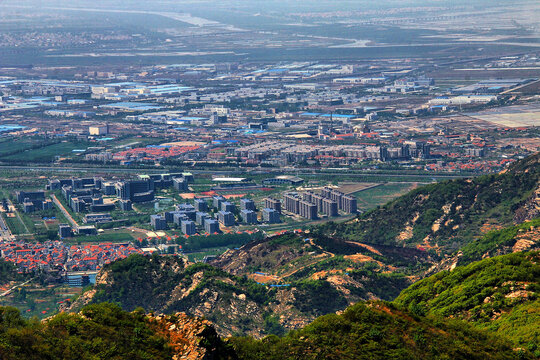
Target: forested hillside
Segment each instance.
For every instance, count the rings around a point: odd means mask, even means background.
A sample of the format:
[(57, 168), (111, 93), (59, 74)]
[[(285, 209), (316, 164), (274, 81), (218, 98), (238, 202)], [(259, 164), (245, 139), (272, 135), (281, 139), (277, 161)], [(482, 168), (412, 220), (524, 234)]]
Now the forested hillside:
[(381, 302), (368, 302), (355, 305), (346, 310), (342, 315), (328, 315), (320, 318), (302, 330), (295, 331), (282, 338), (272, 337), (257, 341), (250, 338), (237, 338), (232, 340), (240, 359), (253, 360), (316, 359), (353, 359), (357, 360), (398, 359), (465, 359), (469, 360), (533, 358), (528, 351), (515, 352), (507, 340), (477, 329), (459, 320), (442, 320), (415, 315), (400, 309), (392, 304)]
[(444, 318), (452, 317), (467, 320), (482, 328), (488, 329), (512, 340), (517, 347), (523, 347), (535, 352), (540, 356), (540, 252), (521, 252), (487, 259), (464, 266), (459, 266), (451, 271), (444, 271), (416, 283), (403, 291), (395, 301), (397, 305), (408, 308), (412, 313), (433, 315)]
[(210, 358), (218, 360), (235, 359), (234, 352), (219, 339), (210, 325), (201, 320), (188, 318), (184, 316), (168, 317), (164, 319), (160, 317), (149, 317), (142, 311), (126, 312), (116, 305), (107, 304), (85, 306), (79, 314), (59, 314), (41, 323), (23, 319), (17, 309), (0, 307), (0, 358), (4, 360), (95, 360), (99, 359), (168, 360), (174, 358), (188, 358), (194, 360), (201, 360)]
[(432, 249), (441, 255), (450, 254), (472, 242), (487, 230), (501, 228), (538, 216), (538, 194), (540, 174), (540, 155), (537, 154), (514, 164), (502, 174), (481, 176), (476, 178), (453, 180), (421, 187), (383, 206), (364, 214), (353, 220), (344, 224), (328, 223), (313, 230), (330, 236), (370, 244), (383, 244), (393, 246), (419, 247), (428, 250)]

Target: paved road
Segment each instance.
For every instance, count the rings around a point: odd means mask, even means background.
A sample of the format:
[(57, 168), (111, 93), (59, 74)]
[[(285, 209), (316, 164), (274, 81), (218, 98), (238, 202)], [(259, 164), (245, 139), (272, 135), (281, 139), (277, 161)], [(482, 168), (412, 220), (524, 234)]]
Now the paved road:
[(34, 279), (30, 279), (25, 282), (22, 283), (14, 286), (6, 291), (0, 294), (0, 297), (3, 297), (7, 295), (17, 288), (25, 285), (33, 280)]
[(1, 215), (0, 217), (0, 240), (9, 241), (13, 240), (13, 236), (3, 217)]
[(70, 223), (73, 229), (77, 229), (78, 228), (78, 224), (77, 223), (73, 218), (69, 212), (67, 211), (63, 205), (58, 199), (55, 194), (52, 194), (51, 197), (56, 205), (61, 211), (66, 218)]
[[(369, 177), (392, 177), (415, 178), (425, 178), (431, 180), (435, 178), (443, 178), (447, 179), (477, 176), (483, 174), (461, 174), (439, 173), (412, 174), (395, 171), (378, 172), (362, 171), (356, 171), (348, 169), (341, 171), (325, 171), (318, 169), (303, 168), (279, 169), (267, 169), (253, 168), (237, 170), (211, 170), (191, 169), (187, 168), (184, 170), (196, 174), (235, 175), (248, 173), (257, 174), (264, 174), (271, 176), (285, 173), (299, 175), (311, 176), (316, 175), (358, 177), (364, 176)], [(116, 168), (96, 167), (77, 167), (47, 166), (37, 166), (33, 165), (25, 166), (0, 165), (0, 169), (23, 170), (68, 172), (77, 171), (95, 173), (161, 173), (178, 170), (149, 168), (130, 168), (120, 167)]]

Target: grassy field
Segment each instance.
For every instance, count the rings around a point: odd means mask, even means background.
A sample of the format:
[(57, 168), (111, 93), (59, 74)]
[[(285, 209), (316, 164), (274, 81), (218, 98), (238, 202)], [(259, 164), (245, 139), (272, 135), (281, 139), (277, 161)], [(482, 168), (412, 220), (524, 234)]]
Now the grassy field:
[(1, 158), (1, 160), (8, 161), (29, 162), (50, 162), (54, 161), (56, 156), (68, 156), (73, 154), (73, 150), (78, 149), (86, 149), (86, 143), (68, 142), (62, 142), (60, 143), (52, 144), (41, 147), (41, 148), (25, 150), (16, 154), (9, 155)]
[(357, 192), (353, 194), (357, 199), (359, 210), (368, 210), (378, 206), (383, 205), (399, 196), (404, 194), (418, 186), (418, 183), (387, 183), (380, 186)]
[(16, 217), (9, 217), (4, 214), (2, 214), (3, 217), (12, 234), (15, 235), (24, 234), (27, 232), (25, 228), (23, 223)]
[(93, 236), (79, 236), (63, 240), (67, 243), (73, 244), (84, 243), (92, 243), (115, 242), (126, 242), (134, 240), (134, 237), (130, 234), (126, 232), (117, 232), (110, 232), (99, 235)]
[(34, 140), (30, 139), (15, 140), (11, 139), (6, 139), (0, 142), (0, 156), (11, 154), (24, 151), (31, 148), (31, 147), (39, 144), (39, 141)]

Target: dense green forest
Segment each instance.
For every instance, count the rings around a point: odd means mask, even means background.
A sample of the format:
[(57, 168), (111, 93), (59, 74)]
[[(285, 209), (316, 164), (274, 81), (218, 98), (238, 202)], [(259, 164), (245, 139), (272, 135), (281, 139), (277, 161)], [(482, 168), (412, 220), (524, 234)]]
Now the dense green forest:
[(526, 348), (540, 356), (540, 252), (528, 252), (511, 254), (490, 258), (448, 271), (444, 271), (413, 284), (399, 295), (395, 303), (419, 314), (428, 314), (446, 318), (455, 317), (467, 320), (482, 328), (487, 328), (511, 339), (516, 346)]
[(447, 320), (418, 316), (401, 309), (390, 303), (378, 302), (358, 303), (349, 308), (341, 315), (328, 315), (321, 317), (303, 329), (291, 332), (283, 337), (270, 336), (262, 340), (244, 337), (231, 339), (240, 359), (253, 360), (320, 359), (374, 360), (379, 359), (472, 359), (528, 359), (533, 357), (528, 351), (514, 352), (509, 342), (484, 331), (474, 328), (466, 323), (458, 320)]
[(19, 360), (23, 359), (34, 360), (60, 360), (131, 359), (135, 360), (160, 359), (171, 359), (172, 353), (165, 338), (159, 336), (150, 327), (143, 312), (128, 313), (121, 310), (119, 306), (108, 304), (99, 304), (85, 307), (80, 314), (70, 314), (62, 313), (45, 322), (29, 321), (23, 319), (17, 309), (11, 308), (0, 308), (0, 358), (4, 360)]

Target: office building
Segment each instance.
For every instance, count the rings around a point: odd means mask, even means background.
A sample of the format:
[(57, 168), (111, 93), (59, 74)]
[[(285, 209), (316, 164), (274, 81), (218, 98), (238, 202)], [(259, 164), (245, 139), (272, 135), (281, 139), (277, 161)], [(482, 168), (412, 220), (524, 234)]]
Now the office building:
[(249, 199), (242, 199), (240, 200), (241, 210), (250, 210), (255, 211), (256, 209), (255, 203), (253, 200)]
[(206, 220), (210, 218), (210, 216), (208, 213), (204, 212), (197, 212), (196, 215), (196, 223), (201, 226), (204, 226)]
[(274, 209), (266, 208), (262, 210), (263, 221), (266, 223), (274, 224), (276, 223), (280, 223), (281, 221), (279, 212)]
[(190, 220), (188, 216), (183, 212), (182, 211), (178, 211), (173, 213), (173, 222), (176, 226), (180, 228), (182, 223), (182, 222)]
[(341, 209), (346, 212), (352, 214), (357, 212), (357, 199), (353, 196), (346, 195), (342, 197), (342, 205)]
[(72, 233), (72, 231), (71, 226), (70, 226), (67, 224), (59, 224), (59, 237), (62, 239), (71, 237)]
[(188, 181), (183, 178), (174, 178), (172, 181), (175, 189), (180, 192), (188, 191)]
[(327, 215), (327, 216), (332, 217), (338, 216), (338, 206), (337, 202), (331, 199), (325, 198), (322, 202), (323, 207), (322, 212)]
[(256, 224), (257, 222), (257, 213), (255, 212), (256, 211), (244, 209), (246, 210), (241, 210), (240, 215), (242, 219), (242, 221), (246, 224)]
[(219, 210), (221, 209), (221, 203), (226, 201), (226, 199), (222, 196), (214, 196), (213, 199), (213, 207)]
[(278, 199), (271, 198), (267, 198), (263, 201), (265, 201), (265, 208), (270, 209), (276, 210), (279, 213), (281, 213), (282, 205), (281, 201)]
[(221, 210), (227, 212), (231, 212), (231, 213), (235, 211), (235, 205), (232, 203), (228, 201), (225, 201), (221, 203)]
[(233, 214), (231, 212), (223, 211), (219, 211), (218, 214), (218, 219), (219, 221), (222, 225), (227, 227), (234, 226), (235, 222), (235, 218)]
[(204, 212), (208, 211), (208, 203), (203, 199), (195, 199), (194, 202), (194, 206), (196, 210), (200, 212)]
[(132, 211), (133, 209), (131, 200), (119, 200), (119, 206), (122, 211)]
[(312, 220), (317, 218), (317, 206), (314, 204), (310, 202), (303, 200), (299, 202), (299, 215), (307, 219)]
[(290, 193), (284, 195), (284, 209), (289, 212), (295, 214), (299, 214), (300, 198), (296, 193)]
[(196, 226), (194, 222), (190, 220), (185, 220), (187, 221), (182, 221), (181, 225), (181, 229), (184, 234), (187, 235), (192, 235), (196, 234)]
[(213, 219), (207, 219), (204, 224), (205, 232), (209, 234), (213, 234), (218, 233), (220, 232), (219, 223), (219, 222)]
[(151, 222), (150, 220), (152, 227), (156, 230), (166, 230), (167, 228), (167, 222), (164, 216), (158, 215), (151, 215)]

